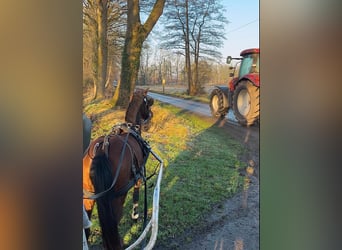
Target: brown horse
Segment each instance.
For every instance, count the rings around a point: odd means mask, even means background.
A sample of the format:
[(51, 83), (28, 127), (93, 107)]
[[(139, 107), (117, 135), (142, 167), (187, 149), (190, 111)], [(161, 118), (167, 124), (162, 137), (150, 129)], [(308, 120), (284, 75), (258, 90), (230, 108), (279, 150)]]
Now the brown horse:
[[(83, 175), (84, 205), (90, 219), (95, 200), (97, 204), (99, 218), (102, 234), (103, 244), (106, 249), (122, 249), (123, 245), (118, 229), (118, 225), (121, 219), (123, 211), (123, 205), (128, 191), (134, 186), (133, 201), (133, 209), (132, 218), (137, 220), (138, 216), (137, 212), (139, 195), (139, 188), (143, 179), (145, 179), (145, 164), (150, 151), (150, 146), (141, 138), (141, 130), (147, 130), (152, 117), (151, 107), (153, 104), (153, 99), (147, 95), (147, 90), (137, 89), (134, 93), (126, 112), (125, 123), (114, 126), (111, 132), (92, 141), (83, 159)], [(86, 237), (89, 238), (89, 230)]]

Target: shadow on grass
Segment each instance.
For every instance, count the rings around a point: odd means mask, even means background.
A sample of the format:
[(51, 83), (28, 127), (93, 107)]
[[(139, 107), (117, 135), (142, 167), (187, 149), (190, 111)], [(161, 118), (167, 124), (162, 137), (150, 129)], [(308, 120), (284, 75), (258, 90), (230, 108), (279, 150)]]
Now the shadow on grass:
[[(160, 214), (158, 240), (156, 244), (156, 249), (175, 249), (180, 248), (178, 238), (184, 240), (183, 235), (190, 235), (189, 232), (199, 230), (205, 226), (201, 222), (208, 213), (213, 209), (216, 204), (221, 202), (232, 196), (242, 188), (243, 179), (240, 175), (241, 169), (245, 169), (245, 163), (239, 161), (239, 156), (243, 149), (240, 143), (231, 138), (226, 130), (222, 129), (222, 123), (225, 120), (219, 119), (210, 127), (199, 133), (187, 143), (188, 149), (180, 153), (176, 159), (170, 163), (165, 172), (162, 184), (160, 202)], [(181, 111), (179, 115), (185, 114), (188, 112)], [(200, 126), (198, 123), (193, 126)]]
[[(199, 230), (204, 227), (201, 223), (206, 215), (219, 203), (230, 197), (240, 190), (242, 190), (243, 182), (243, 177), (239, 174), (246, 166), (245, 162), (240, 162), (239, 157), (243, 148), (240, 143), (231, 138), (227, 132), (222, 127), (223, 120), (219, 118), (214, 124), (198, 133), (190, 140), (186, 142), (186, 150), (181, 151), (174, 160), (170, 161), (164, 172), (163, 179), (161, 185), (159, 216), (159, 225), (158, 236), (156, 244), (156, 249), (174, 249), (181, 248), (177, 239), (193, 230)], [(126, 238), (126, 242), (132, 243), (131, 239), (137, 238), (140, 234), (142, 230), (141, 226), (134, 226), (134, 232), (130, 229), (125, 232)], [(192, 115), (186, 111), (180, 111), (175, 114), (177, 116)], [(203, 126), (199, 119), (193, 119), (193, 126)], [(153, 191), (152, 188), (148, 190), (150, 204), (152, 200), (151, 195)], [(132, 203), (129, 198), (127, 207), (129, 210)], [(151, 179), (151, 184), (155, 181)], [(123, 223), (129, 223), (124, 220)]]

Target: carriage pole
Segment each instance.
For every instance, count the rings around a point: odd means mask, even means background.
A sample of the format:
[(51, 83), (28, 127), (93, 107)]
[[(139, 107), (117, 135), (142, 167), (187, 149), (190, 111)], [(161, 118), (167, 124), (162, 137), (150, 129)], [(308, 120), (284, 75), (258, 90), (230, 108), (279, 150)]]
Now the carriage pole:
[(124, 250), (131, 250), (138, 246), (142, 241), (146, 238), (149, 231), (151, 228), (151, 234), (150, 239), (147, 245), (144, 249), (144, 250), (148, 250), (152, 249), (156, 241), (158, 230), (158, 223), (159, 207), (160, 185), (162, 177), (163, 171), (163, 162), (157, 154), (155, 154), (151, 149), (151, 153), (160, 163), (160, 167), (156, 184), (153, 195), (153, 210), (151, 219), (138, 239), (131, 245), (127, 248)]

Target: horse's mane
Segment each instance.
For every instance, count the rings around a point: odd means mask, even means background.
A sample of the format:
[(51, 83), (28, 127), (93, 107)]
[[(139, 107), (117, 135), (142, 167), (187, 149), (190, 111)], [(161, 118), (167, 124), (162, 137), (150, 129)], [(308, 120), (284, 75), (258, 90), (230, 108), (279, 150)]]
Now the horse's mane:
[(142, 89), (137, 89), (133, 94), (132, 98), (130, 102), (126, 111), (125, 120), (127, 123), (131, 123), (135, 125), (137, 121), (136, 120), (137, 114), (139, 110), (141, 104), (142, 104), (144, 96), (146, 91)]

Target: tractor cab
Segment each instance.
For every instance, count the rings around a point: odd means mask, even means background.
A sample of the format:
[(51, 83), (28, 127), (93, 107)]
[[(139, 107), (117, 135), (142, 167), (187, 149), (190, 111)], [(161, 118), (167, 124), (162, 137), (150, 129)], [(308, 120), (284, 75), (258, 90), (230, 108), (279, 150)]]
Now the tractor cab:
[(228, 76), (233, 77), (234, 77), (236, 72), (234, 71), (239, 70), (238, 79), (240, 79), (246, 75), (250, 74), (259, 73), (259, 49), (248, 49), (243, 51), (240, 54), (241, 57), (237, 58), (233, 58), (230, 56), (228, 56), (226, 61), (228, 65), (229, 63), (230, 65), (233, 60), (237, 60), (239, 61), (235, 64), (236, 65), (229, 68), (235, 70)]
[(253, 48), (252, 50), (247, 50), (244, 54), (244, 50), (241, 54), (243, 57), (240, 67), (239, 76), (239, 78), (246, 75), (255, 73), (259, 73), (259, 51), (256, 52)]

